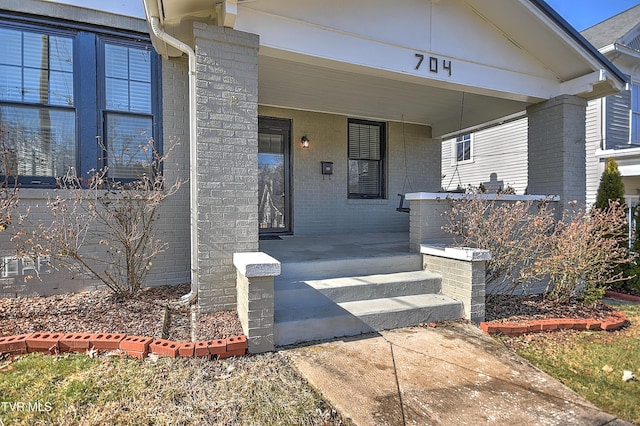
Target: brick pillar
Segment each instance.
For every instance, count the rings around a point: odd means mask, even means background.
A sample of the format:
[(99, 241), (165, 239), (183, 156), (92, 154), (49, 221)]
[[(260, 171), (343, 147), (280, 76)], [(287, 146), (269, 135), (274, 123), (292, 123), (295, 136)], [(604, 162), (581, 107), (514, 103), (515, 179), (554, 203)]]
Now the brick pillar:
[(448, 219), (447, 215), (452, 206), (451, 201), (447, 198), (447, 194), (442, 194), (443, 197), (420, 198), (420, 193), (407, 194), (407, 199), (410, 200), (410, 251), (419, 253), (421, 244), (425, 243), (434, 244), (453, 244), (454, 240), (453, 236), (442, 229), (448, 224)]
[(565, 95), (532, 106), (527, 109), (528, 119), (528, 193), (536, 195), (560, 195), (560, 209), (565, 210), (569, 203), (575, 199), (579, 208), (586, 204), (586, 176), (585, 119), (587, 100), (578, 97)]
[(425, 270), (442, 275), (441, 288), (442, 294), (463, 302), (465, 318), (477, 324), (485, 320), (486, 264), (491, 258), (491, 254), (486, 250), (461, 247), (455, 248), (445, 248), (429, 246), (422, 246), (421, 251), (423, 255), (423, 265)]
[(281, 263), (263, 252), (252, 252), (250, 253), (234, 253), (234, 264), (237, 269), (237, 294), (238, 316), (244, 332), (248, 340), (248, 348), (250, 353), (259, 353), (274, 350), (274, 316), (275, 312), (274, 295), (274, 277), (281, 274)]
[(200, 23), (194, 23), (195, 50), (197, 58), (197, 119), (198, 231), (198, 255), (199, 265), (198, 302), (201, 312), (208, 312), (236, 308), (236, 273), (232, 260), (233, 252), (249, 252), (258, 250), (258, 170), (257, 166), (258, 98), (257, 80), (259, 39), (257, 35)]

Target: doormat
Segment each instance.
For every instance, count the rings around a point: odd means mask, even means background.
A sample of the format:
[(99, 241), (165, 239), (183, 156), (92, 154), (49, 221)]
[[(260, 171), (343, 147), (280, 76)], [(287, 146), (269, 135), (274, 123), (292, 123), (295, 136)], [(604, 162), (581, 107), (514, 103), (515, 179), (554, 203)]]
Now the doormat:
[(275, 235), (265, 235), (263, 236), (259, 236), (259, 240), (279, 240), (283, 239), (279, 236)]

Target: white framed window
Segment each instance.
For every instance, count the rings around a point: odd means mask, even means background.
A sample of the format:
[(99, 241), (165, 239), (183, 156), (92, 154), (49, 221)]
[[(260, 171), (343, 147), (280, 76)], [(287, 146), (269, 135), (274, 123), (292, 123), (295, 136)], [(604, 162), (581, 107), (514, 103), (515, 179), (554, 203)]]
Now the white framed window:
[(464, 163), (473, 161), (473, 139), (472, 134), (466, 134), (457, 137), (453, 142), (453, 163), (456, 164)]

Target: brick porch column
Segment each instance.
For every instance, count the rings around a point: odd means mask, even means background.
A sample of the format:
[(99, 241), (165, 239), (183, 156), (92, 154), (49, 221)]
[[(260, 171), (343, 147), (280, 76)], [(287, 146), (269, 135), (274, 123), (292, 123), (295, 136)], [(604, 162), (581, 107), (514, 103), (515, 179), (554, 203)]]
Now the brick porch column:
[(577, 207), (583, 207), (586, 202), (586, 178), (585, 117), (587, 100), (574, 96), (565, 95), (531, 106), (527, 109), (528, 119), (528, 193), (538, 195), (560, 195), (560, 207), (563, 211), (573, 199), (577, 202)]
[(194, 23), (195, 50), (197, 58), (197, 164), (198, 186), (197, 194), (198, 214), (198, 256), (199, 264), (198, 303), (201, 311), (206, 312), (236, 308), (236, 272), (232, 261), (234, 252), (249, 252), (258, 250), (258, 169), (257, 165), (258, 149), (257, 144), (258, 122), (258, 53), (259, 39), (257, 35), (202, 23)]

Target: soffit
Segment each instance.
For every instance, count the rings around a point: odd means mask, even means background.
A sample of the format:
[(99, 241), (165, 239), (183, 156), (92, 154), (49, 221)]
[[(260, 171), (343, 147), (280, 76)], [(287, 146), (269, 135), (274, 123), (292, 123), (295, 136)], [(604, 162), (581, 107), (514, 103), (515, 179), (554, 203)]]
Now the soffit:
[(185, 0), (175, 1), (149, 0), (151, 2), (157, 1), (161, 7), (162, 13), (162, 20), (165, 25), (178, 25), (184, 18), (191, 19), (195, 17), (208, 19), (212, 19), (216, 17), (216, 0)]
[(528, 1), (507, 1), (465, 0), (465, 3), (480, 15), (514, 44), (549, 69), (563, 82), (585, 75), (600, 68), (599, 64), (563, 29), (559, 27), (543, 13)]

